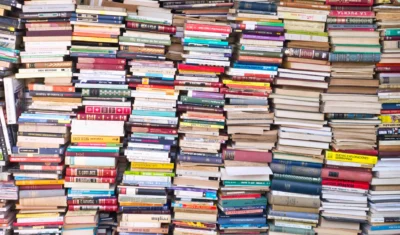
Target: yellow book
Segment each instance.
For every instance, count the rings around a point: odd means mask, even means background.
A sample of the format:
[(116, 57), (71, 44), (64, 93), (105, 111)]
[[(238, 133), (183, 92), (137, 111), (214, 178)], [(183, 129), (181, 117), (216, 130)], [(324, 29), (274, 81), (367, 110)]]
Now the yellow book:
[(64, 184), (64, 180), (17, 180), (19, 181), (15, 181), (15, 183), (17, 186), (32, 185), (62, 185)]
[(240, 85), (256, 86), (265, 87), (270, 87), (270, 83), (258, 82), (252, 82), (238, 81), (228, 80), (224, 79), (223, 82), (223, 83), (229, 85), (227, 84)]
[(72, 36), (72, 40), (75, 41), (79, 41), (96, 42), (101, 42), (114, 43), (118, 43), (118, 39), (116, 38), (106, 38), (92, 37), (76, 36)]
[(86, 143), (120, 143), (120, 137), (99, 136), (88, 136), (72, 135), (71, 139), (71, 143), (79, 143), (77, 142)]
[(175, 95), (175, 90), (168, 89), (154, 88), (147, 88), (137, 87), (136, 90), (139, 90), (153, 92), (164, 92), (166, 96), (167, 95)]
[(39, 218), (48, 217), (57, 217), (61, 214), (57, 213), (35, 213), (33, 214), (18, 214), (17, 213), (16, 218), (30, 218), (41, 217)]
[(366, 155), (354, 154), (339, 152), (326, 151), (325, 157), (326, 155), (326, 160), (338, 161), (345, 162), (350, 162), (366, 164), (376, 164), (378, 160), (379, 159), (375, 156)]
[(380, 119), (382, 123), (398, 123), (400, 122), (399, 118), (400, 120), (400, 115), (390, 114), (392, 115), (380, 115), (379, 118)]
[(174, 163), (155, 163), (137, 162), (131, 162), (131, 168), (138, 168), (143, 169), (141, 168), (158, 169), (173, 169), (174, 167)]
[(180, 126), (185, 127), (194, 127), (209, 128), (224, 129), (224, 126), (218, 125), (201, 124), (197, 123), (190, 123), (180, 122)]

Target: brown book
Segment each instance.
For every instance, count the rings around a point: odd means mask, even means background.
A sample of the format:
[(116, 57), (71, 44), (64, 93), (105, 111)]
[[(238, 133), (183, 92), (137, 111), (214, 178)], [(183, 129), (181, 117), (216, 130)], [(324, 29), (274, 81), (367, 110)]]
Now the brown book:
[(320, 65), (304, 63), (292, 62), (284, 62), (283, 65), (285, 68), (292, 69), (296, 69), (307, 70), (323, 72), (331, 72), (331, 66), (329, 65)]
[(24, 198), (19, 200), (19, 204), (23, 206), (44, 206), (48, 207), (55, 206), (53, 207), (63, 206), (67, 206), (67, 197), (65, 196), (56, 196), (58, 197), (54, 197), (36, 198)]
[(376, 80), (368, 80), (350, 79), (344, 79), (336, 78), (330, 80), (330, 86), (336, 86), (355, 87), (353, 86), (360, 87), (374, 87), (378, 88), (379, 86), (379, 80), (375, 79)]
[(270, 194), (269, 196), (268, 194), (268, 199), (270, 204), (274, 205), (289, 206), (302, 207), (319, 208), (320, 206), (320, 200), (319, 198), (315, 198), (297, 197), (293, 196), (275, 195)]
[(48, 62), (28, 63), (22, 64), (22, 67), (25, 68), (72, 68), (72, 61), (67, 61), (63, 62)]
[(300, 48), (316, 50), (329, 51), (330, 47), (329, 43), (323, 42), (315, 42), (297, 41), (292, 41), (288, 42), (288, 47), (295, 48)]
[(315, 208), (301, 207), (288, 206), (276, 205), (272, 205), (272, 209), (277, 211), (294, 212), (314, 213), (319, 213), (319, 208)]
[(318, 227), (313, 229), (315, 230), (314, 231), (318, 233), (320, 235), (338, 235), (336, 234), (345, 235), (358, 235), (360, 231), (361, 230), (352, 230), (329, 228), (324, 228)]
[(137, 12), (137, 6), (135, 5), (125, 4), (117, 2), (103, 0), (101, 5), (105, 7), (110, 7), (125, 8), (127, 12)]
[(400, 191), (400, 185), (378, 185), (374, 186), (371, 186), (371, 189), (374, 191)]
[(198, 187), (211, 189), (218, 190), (219, 186), (219, 181), (205, 180), (200, 180), (183, 177), (177, 177), (173, 179), (173, 184), (179, 187)]
[(82, 101), (82, 99), (80, 98), (73, 98), (55, 97), (32, 97), (32, 100), (35, 101), (55, 102), (66, 103), (81, 103)]
[(377, 94), (377, 89), (372, 87), (352, 87), (334, 86), (329, 86), (327, 93), (338, 93), (357, 94)]

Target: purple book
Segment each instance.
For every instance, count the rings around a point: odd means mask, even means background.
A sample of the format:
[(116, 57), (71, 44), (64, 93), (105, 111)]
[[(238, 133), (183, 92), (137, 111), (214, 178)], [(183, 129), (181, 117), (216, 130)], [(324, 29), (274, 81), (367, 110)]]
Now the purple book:
[(267, 26), (256, 25), (255, 28), (255, 30), (264, 31), (279, 32), (284, 32), (284, 28), (283, 27), (279, 27)]
[(280, 41), (284, 41), (285, 39), (285, 37), (283, 36), (273, 37), (275, 36), (269, 36), (255, 35), (243, 34), (243, 39), (247, 39), (264, 40)]
[(189, 96), (195, 98), (218, 99), (224, 99), (224, 94), (209, 92), (193, 91), (189, 91)]

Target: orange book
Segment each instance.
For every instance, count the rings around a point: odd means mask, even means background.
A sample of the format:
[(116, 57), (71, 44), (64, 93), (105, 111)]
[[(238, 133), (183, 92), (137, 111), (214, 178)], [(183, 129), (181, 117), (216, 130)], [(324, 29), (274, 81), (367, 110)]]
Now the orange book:
[(230, 88), (243, 89), (252, 89), (260, 91), (265, 91), (272, 90), (265, 87), (259, 86), (243, 85), (231, 84), (226, 85)]
[(109, 34), (93, 33), (76, 32), (73, 32), (73, 36), (77, 36), (92, 37), (110, 38), (117, 38), (117, 36)]
[(31, 83), (31, 84), (28, 85), (28, 89), (31, 90), (42, 91), (46, 91), (63, 92), (75, 92), (75, 87), (73, 86), (68, 86), (52, 85), (48, 85)]
[(15, 181), (15, 183), (17, 186), (30, 185), (62, 185), (64, 184), (64, 180), (17, 180), (19, 181)]
[(238, 60), (241, 61), (256, 62), (271, 63), (278, 64), (282, 63), (282, 58), (270, 58), (266, 57), (250, 56), (244, 56), (242, 55), (238, 57)]

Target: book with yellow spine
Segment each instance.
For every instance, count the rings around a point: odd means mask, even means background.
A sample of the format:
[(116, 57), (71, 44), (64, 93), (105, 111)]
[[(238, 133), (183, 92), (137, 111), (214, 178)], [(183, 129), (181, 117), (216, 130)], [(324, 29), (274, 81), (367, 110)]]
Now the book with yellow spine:
[(347, 162), (351, 162), (367, 164), (376, 164), (378, 160), (377, 156), (373, 156), (356, 154), (346, 153), (340, 152), (326, 151), (326, 160), (337, 161)]

